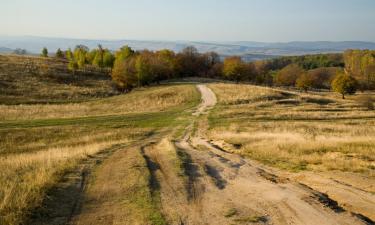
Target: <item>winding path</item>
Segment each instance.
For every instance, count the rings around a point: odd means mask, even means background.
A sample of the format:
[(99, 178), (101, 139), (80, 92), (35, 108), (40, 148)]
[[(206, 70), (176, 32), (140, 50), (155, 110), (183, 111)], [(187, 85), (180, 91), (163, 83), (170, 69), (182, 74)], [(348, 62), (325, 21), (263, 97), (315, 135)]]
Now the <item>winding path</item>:
[[(173, 197), (165, 199), (164, 204), (173, 205), (175, 209), (184, 209), (177, 212), (178, 216), (179, 220), (173, 221), (176, 216), (170, 218), (173, 224), (231, 224), (237, 222), (245, 224), (252, 222), (263, 224), (274, 224), (329, 225), (336, 224), (340, 225), (367, 224), (364, 220), (343, 209), (334, 201), (327, 196), (304, 185), (291, 181), (287, 178), (279, 177), (275, 172), (268, 169), (259, 164), (227, 152), (204, 137), (205, 130), (199, 130), (192, 136), (192, 124), (183, 139), (175, 143), (177, 149), (184, 152), (189, 157), (188, 174), (190, 183), (186, 184), (187, 193), (191, 193), (181, 205), (172, 199), (180, 193), (173, 193), (173, 189), (168, 190), (168, 195)], [(198, 121), (208, 119), (204, 116), (216, 103), (216, 96), (206, 85), (198, 85), (197, 87), (201, 93), (202, 101), (197, 110), (193, 113)], [(161, 179), (168, 180), (168, 176)], [(168, 218), (168, 210), (165, 214)]]

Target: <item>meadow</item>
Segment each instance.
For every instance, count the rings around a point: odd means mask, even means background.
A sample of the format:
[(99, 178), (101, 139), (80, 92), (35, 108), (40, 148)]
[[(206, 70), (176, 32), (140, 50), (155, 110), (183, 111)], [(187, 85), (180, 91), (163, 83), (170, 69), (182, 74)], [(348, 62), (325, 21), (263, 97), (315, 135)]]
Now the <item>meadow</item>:
[[(190, 85), (163, 86), (154, 87), (136, 90), (129, 94), (78, 103), (54, 104), (2, 105), (0, 109), (1, 118), (0, 127), (0, 155), (1, 159), (0, 166), (2, 172), (0, 176), (0, 184), (2, 188), (0, 192), (0, 224), (22, 224), (39, 215), (34, 212), (41, 205), (47, 194), (67, 174), (80, 168), (84, 162), (101, 155), (102, 160), (128, 144), (139, 145), (146, 139), (166, 133), (177, 132), (189, 122), (183, 117), (188, 113), (184, 112), (197, 104), (199, 96), (194, 86)], [(140, 193), (146, 200), (142, 204), (150, 204), (149, 213), (153, 215), (153, 203), (147, 195)], [(147, 174), (141, 173), (147, 183), (136, 184), (148, 191)], [(142, 160), (130, 163), (142, 163), (143, 157), (139, 156)], [(91, 164), (96, 165), (95, 159)], [(138, 182), (137, 178), (134, 182)]]
[(361, 97), (361, 93), (343, 100), (337, 94), (330, 92), (311, 92), (307, 93), (290, 90), (277, 89), (248, 85), (220, 84), (212, 84), (208, 86), (218, 95), (218, 104), (209, 117), (210, 129), (208, 136), (215, 140), (222, 140), (230, 147), (230, 151), (257, 160), (270, 166), (276, 167), (290, 171), (302, 171), (306, 170), (319, 171), (343, 171), (352, 172), (374, 177), (375, 161), (374, 155), (375, 143), (375, 113), (361, 105), (357, 99)]

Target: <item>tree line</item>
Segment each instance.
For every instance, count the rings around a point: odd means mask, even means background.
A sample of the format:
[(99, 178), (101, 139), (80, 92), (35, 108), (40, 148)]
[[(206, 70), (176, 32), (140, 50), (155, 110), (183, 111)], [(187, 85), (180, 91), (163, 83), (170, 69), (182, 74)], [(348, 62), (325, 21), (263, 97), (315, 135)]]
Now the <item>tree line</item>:
[[(110, 68), (112, 78), (118, 89), (126, 92), (138, 87), (147, 85), (169, 79), (195, 76), (200, 77), (225, 79), (237, 82), (248, 82), (261, 85), (274, 86), (296, 87), (305, 91), (312, 89), (332, 89), (344, 95), (354, 93), (364, 79), (367, 83), (361, 87), (371, 88), (370, 83), (374, 81), (374, 52), (353, 50), (340, 54), (322, 54), (301, 56), (283, 57), (267, 60), (251, 62), (245, 62), (240, 56), (232, 56), (221, 60), (219, 55), (215, 52), (199, 53), (195, 47), (190, 46), (177, 53), (170, 50), (151, 51), (147, 50), (136, 51), (126, 45), (114, 52), (104, 48), (100, 45), (96, 48), (91, 50), (85, 46), (79, 45), (66, 51), (57, 50), (55, 57), (68, 59), (68, 68), (72, 71), (83, 68), (87, 65), (92, 65), (101, 68)], [(41, 54), (47, 57), (49, 52), (45, 48)]]

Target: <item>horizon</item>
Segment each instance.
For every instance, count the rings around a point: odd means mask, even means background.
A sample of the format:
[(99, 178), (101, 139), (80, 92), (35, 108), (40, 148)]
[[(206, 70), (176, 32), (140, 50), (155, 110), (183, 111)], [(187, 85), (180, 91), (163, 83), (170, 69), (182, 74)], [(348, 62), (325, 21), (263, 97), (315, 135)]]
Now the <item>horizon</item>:
[(8, 35), (0, 34), (0, 38), (28, 38), (51, 39), (59, 39), (74, 40), (97, 41), (106, 41), (110, 42), (123, 41), (158, 42), (181, 42), (204, 43), (226, 43), (231, 44), (239, 42), (260, 43), (271, 44), (275, 44), (279, 43), (283, 44), (290, 43), (307, 42), (305, 43), (322, 42), (330, 42), (334, 43), (345, 42), (356, 42), (371, 43), (375, 43), (375, 41), (357, 40), (358, 39), (346, 40), (339, 40), (333, 41), (321, 39), (321, 40), (293, 40), (279, 41), (270, 41), (248, 40), (234, 40), (230, 41), (208, 40), (182, 40), (175, 39), (177, 40), (159, 39), (141, 39), (119, 38), (113, 39), (107, 38), (109, 39), (103, 38), (104, 39), (98, 38), (87, 38), (83, 37), (81, 38), (77, 37), (61, 36), (49, 36), (27, 35)]
[[(41, 0), (30, 1), (22, 0), (6, 0), (1, 3), (0, 18), (0, 36), (29, 36), (51, 38), (97, 40), (182, 41), (201, 42), (261, 42), (268, 43), (309, 42), (326, 41), (333, 42), (352, 41), (375, 42), (375, 17), (373, 13), (375, 2), (371, 0), (362, 0), (355, 2), (348, 0), (318, 0), (313, 2), (306, 0), (288, 0), (281, 2), (273, 0), (262, 1), (258, 0), (249, 1), (237, 0), (229, 2), (222, 0), (217, 1), (209, 0), (202, 2), (195, 0), (187, 2), (182, 1), (160, 0), (156, 3), (150, 0), (129, 0), (125, 1), (113, 0), (105, 3), (97, 0), (91, 1), (86, 0), (78, 2), (70, 1), (65, 2)], [(56, 15), (56, 11), (63, 12)], [(98, 18), (97, 13), (103, 15)]]

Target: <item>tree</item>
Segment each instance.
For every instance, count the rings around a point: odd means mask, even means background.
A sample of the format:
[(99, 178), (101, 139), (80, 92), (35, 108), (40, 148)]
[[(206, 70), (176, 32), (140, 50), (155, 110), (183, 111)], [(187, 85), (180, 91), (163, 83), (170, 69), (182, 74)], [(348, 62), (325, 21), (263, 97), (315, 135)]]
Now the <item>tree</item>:
[(83, 45), (77, 45), (75, 48), (73, 55), (74, 55), (74, 59), (77, 64), (78, 68), (80, 69), (84, 68), (85, 65), (87, 61), (86, 60), (86, 56), (89, 51), (89, 48)]
[(45, 46), (42, 50), (41, 55), (43, 57), (48, 57), (48, 50)]
[(311, 75), (306, 72), (305, 71), (296, 81), (296, 87), (302, 89), (306, 92), (308, 91), (308, 89), (312, 87), (314, 81)]
[(97, 49), (92, 49), (91, 51), (87, 52), (86, 57), (86, 59), (87, 63), (93, 65), (94, 58), (95, 58), (97, 53)]
[(335, 77), (338, 71), (342, 70), (341, 69), (336, 67), (321, 67), (323, 68), (312, 69), (314, 70), (309, 70), (308, 73), (312, 80), (312, 87), (315, 88), (324, 88), (329, 89), (331, 86), (332, 81)]
[(137, 72), (137, 82), (138, 86), (140, 86), (147, 85), (154, 80), (157, 75), (159, 68), (159, 63), (153, 53), (148, 51), (144, 51), (136, 57), (135, 67)]
[(75, 60), (73, 53), (70, 48), (66, 51), (66, 53), (65, 54), (67, 59), (68, 59), (69, 63), (68, 61), (68, 70), (72, 71), (73, 73), (73, 75), (75, 75), (75, 71), (78, 69), (78, 65), (76, 61)]
[(25, 49), (17, 48), (13, 51), (13, 54), (22, 55), (28, 54), (27, 53), (27, 51)]
[(128, 46), (127, 45), (122, 47), (117, 51), (116, 50), (115, 57), (118, 62), (119, 61), (123, 61), (127, 59), (135, 54), (135, 51)]
[(177, 72), (181, 77), (186, 76), (197, 76), (202, 72), (203, 62), (201, 59), (197, 49), (193, 46), (189, 46), (185, 48), (184, 48), (181, 53), (178, 54), (176, 58), (176, 68)]
[(111, 76), (116, 85), (119, 90), (127, 92), (132, 90), (137, 84), (137, 80), (135, 64), (135, 57), (131, 57), (126, 60), (121, 60), (123, 61), (117, 60), (115, 61)]
[(345, 99), (345, 95), (348, 94), (355, 94), (355, 91), (356, 93), (358, 83), (356, 79), (351, 76), (344, 73), (338, 73), (332, 83), (332, 89), (336, 92), (342, 94), (342, 98)]
[(64, 58), (64, 53), (60, 50), (62, 49), (58, 48), (55, 54), (55, 57), (58, 58)]
[(245, 73), (245, 64), (242, 60), (241, 57), (235, 56), (231, 57), (229, 57), (224, 60), (223, 71), (223, 75), (227, 78), (231, 80), (236, 80), (234, 81), (238, 82), (244, 77)]
[(165, 49), (156, 52), (156, 55), (159, 61), (162, 65), (163, 75), (159, 77), (155, 77), (157, 78), (157, 82), (162, 79), (169, 79), (173, 77), (175, 72), (176, 72), (176, 56), (174, 52), (170, 50)]
[(97, 50), (94, 58), (92, 62), (93, 65), (101, 68), (104, 67), (104, 51), (101, 45), (98, 45), (98, 49)]
[(296, 82), (296, 81), (301, 74), (304, 73), (304, 70), (296, 64), (292, 64), (287, 66), (278, 72), (275, 78), (275, 82), (277, 85), (284, 86), (295, 86)]
[(113, 54), (108, 50), (106, 50), (108, 49), (104, 50), (103, 59), (103, 66), (106, 67), (112, 68), (114, 64), (115, 58)]

